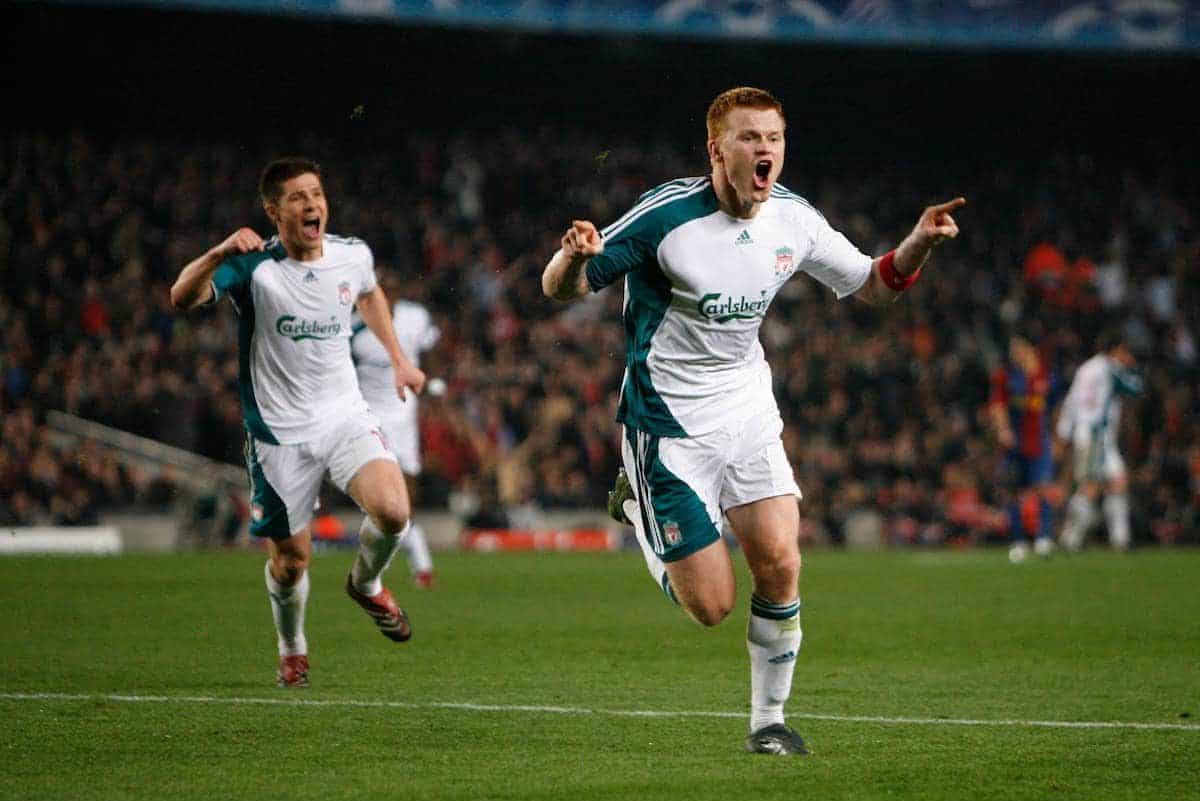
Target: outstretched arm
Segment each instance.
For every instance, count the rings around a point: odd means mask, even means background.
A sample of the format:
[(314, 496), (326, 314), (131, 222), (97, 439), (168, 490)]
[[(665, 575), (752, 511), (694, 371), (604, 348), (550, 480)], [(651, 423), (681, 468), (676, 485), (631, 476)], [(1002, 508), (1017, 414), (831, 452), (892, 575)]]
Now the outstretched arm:
[(359, 296), (357, 306), (363, 321), (383, 345), (388, 354), (392, 364), (397, 392), (401, 400), (405, 400), (405, 387), (410, 388), (414, 394), (419, 394), (425, 383), (425, 374), (412, 363), (403, 352), (396, 338), (392, 323), (391, 313), (386, 296), (381, 288), (377, 286), (372, 290)]
[(211, 283), (213, 275), (221, 264), (228, 257), (253, 251), (262, 251), (265, 243), (256, 232), (249, 228), (241, 228), (225, 240), (185, 266), (171, 289), (170, 296), (171, 306), (178, 311), (187, 311), (212, 300), (213, 294)]
[(586, 265), (591, 258), (604, 252), (604, 241), (592, 222), (575, 220), (562, 238), (562, 247), (552, 256), (544, 270), (542, 281), (544, 295), (556, 300), (567, 301), (588, 295), (590, 289), (586, 276)]
[(876, 304), (894, 301), (915, 279), (916, 275), (925, 264), (934, 247), (958, 235), (959, 230), (951, 212), (966, 204), (965, 198), (959, 197), (947, 202), (928, 207), (922, 213), (915, 227), (892, 252), (873, 261), (871, 276), (855, 296), (869, 303)]

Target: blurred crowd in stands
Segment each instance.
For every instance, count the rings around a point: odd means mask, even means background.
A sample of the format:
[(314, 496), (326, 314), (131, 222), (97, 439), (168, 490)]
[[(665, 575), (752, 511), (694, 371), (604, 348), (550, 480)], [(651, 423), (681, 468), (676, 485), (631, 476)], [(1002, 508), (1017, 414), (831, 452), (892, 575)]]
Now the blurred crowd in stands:
[[(1131, 472), (1135, 537), (1145, 542), (1195, 541), (1200, 523), (1200, 400), (1196, 310), (1200, 308), (1200, 232), (1194, 165), (1166, 158), (1158, 170), (1135, 169), (1076, 155), (1029, 164), (972, 162), (913, 171), (867, 164), (823, 168), (796, 159), (786, 167), (782, 183), (805, 197), (864, 251), (877, 255), (899, 242), (928, 202), (966, 194), (961, 239), (937, 252), (924, 278), (895, 306), (883, 309), (841, 300), (803, 275), (784, 286), (761, 330), (787, 427), (784, 439), (804, 494), (805, 538), (839, 543), (858, 513), (879, 514), (888, 540), (897, 543), (970, 543), (1004, 536), (998, 450), (985, 422), (990, 372), (1003, 361), (1010, 330), (1033, 330), (1044, 354), (1064, 377), (1093, 352), (1096, 333), (1120, 325), (1135, 347), (1148, 392), (1126, 404), (1120, 443)], [(372, 246), (379, 270), (398, 271), (407, 298), (427, 304), (444, 334), (425, 370), (446, 380), (449, 391), (421, 406), (425, 468), (418, 505), (453, 507), (484, 523), (521, 525), (549, 508), (601, 508), (620, 460), (614, 409), (624, 363), (619, 286), (571, 306), (559, 306), (541, 296), (540, 271), (572, 218), (611, 222), (643, 192), (666, 179), (708, 172), (698, 143), (543, 130), (421, 135), (361, 154), (317, 138), (297, 149), (323, 163), (331, 205), (330, 232), (360, 236)], [(238, 465), (242, 452), (234, 311), (225, 304), (185, 317), (171, 312), (167, 291), (182, 265), (244, 224), (271, 233), (255, 192), (259, 168), (278, 153), (245, 141), (108, 140), (97, 135), (6, 134), (0, 142), (0, 524), (88, 522), (107, 509), (169, 505), (168, 483), (123, 464), (93, 442), (64, 439), (45, 426), (46, 411), (59, 410)]]

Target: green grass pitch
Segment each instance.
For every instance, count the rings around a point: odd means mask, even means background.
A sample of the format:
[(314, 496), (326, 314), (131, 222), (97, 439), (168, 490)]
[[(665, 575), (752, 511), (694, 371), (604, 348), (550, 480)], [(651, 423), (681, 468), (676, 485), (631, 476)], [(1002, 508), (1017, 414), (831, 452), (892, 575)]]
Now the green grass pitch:
[(413, 619), (415, 637), (403, 646), (386, 641), (341, 591), (350, 553), (317, 554), (307, 620), (313, 685), (304, 691), (274, 688), (275, 646), (259, 553), (0, 559), (0, 799), (581, 799), (1134, 799), (1200, 799), (1200, 552), (1146, 550), (1123, 556), (1098, 551), (1012, 566), (1000, 549), (965, 552), (811, 552), (802, 579), (804, 640), (788, 712), (814, 753), (799, 759), (743, 754), (748, 690), (744, 632), (749, 586), (739, 556), (740, 604), (728, 622), (705, 631), (664, 600), (634, 554), (438, 554), (439, 587), (430, 592), (413, 591), (395, 568), (389, 583)]

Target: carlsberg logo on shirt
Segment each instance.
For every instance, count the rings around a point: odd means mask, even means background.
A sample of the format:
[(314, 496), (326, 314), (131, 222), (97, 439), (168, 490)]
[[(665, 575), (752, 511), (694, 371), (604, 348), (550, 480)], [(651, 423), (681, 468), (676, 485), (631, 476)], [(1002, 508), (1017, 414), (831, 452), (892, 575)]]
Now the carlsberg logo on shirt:
[(757, 300), (751, 300), (743, 296), (737, 299), (730, 297), (722, 300), (722, 293), (710, 293), (703, 296), (697, 305), (698, 310), (702, 317), (713, 320), (718, 323), (724, 323), (733, 320), (748, 320), (763, 316), (769, 303), (764, 294)]
[(285, 315), (277, 319), (275, 326), (276, 332), (297, 342), (306, 339), (314, 339), (321, 340), (334, 338), (342, 331), (342, 325), (333, 317), (326, 323), (314, 320), (298, 320), (295, 316)]

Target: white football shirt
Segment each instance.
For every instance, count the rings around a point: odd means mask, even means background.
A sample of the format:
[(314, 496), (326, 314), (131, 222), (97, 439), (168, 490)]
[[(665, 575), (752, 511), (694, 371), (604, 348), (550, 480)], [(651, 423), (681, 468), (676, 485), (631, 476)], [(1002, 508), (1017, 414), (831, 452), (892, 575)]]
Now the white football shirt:
[(1142, 379), (1102, 352), (1090, 358), (1077, 369), (1059, 413), (1055, 434), (1062, 440), (1071, 440), (1076, 447), (1084, 447), (1099, 443), (1115, 447), (1121, 412), (1121, 396), (1141, 393)]
[(362, 240), (326, 235), (321, 260), (301, 262), (290, 259), (276, 236), (267, 242), (263, 250), (231, 257), (218, 268), (212, 280), (215, 301), (228, 294), (239, 316), (239, 381), (244, 423), (254, 437), (273, 444), (294, 444), (319, 439), (349, 415), (368, 408), (361, 394), (350, 354), (351, 315), (357, 298), (377, 286), (372, 253)]
[[(395, 386), (394, 373), (389, 356), (382, 343), (355, 313), (352, 325), (352, 356), (363, 396), (377, 413), (407, 407), (415, 415), (415, 396), (406, 388), (407, 402), (400, 400)], [(419, 303), (398, 299), (392, 307), (392, 326), (401, 349), (414, 366), (420, 367), (420, 354), (433, 348), (439, 338), (440, 332), (428, 311)]]
[(606, 250), (587, 264), (587, 279), (594, 292), (625, 276), (626, 371), (617, 418), (630, 427), (661, 436), (697, 436), (714, 430), (731, 418), (775, 409), (770, 372), (759, 339), (759, 330), (766, 311), (782, 284), (801, 271), (831, 288), (840, 299), (857, 291), (870, 276), (872, 258), (857, 249), (806, 201), (778, 184), (753, 219), (735, 218), (721, 210), (709, 176), (672, 181), (644, 194), (630, 211), (602, 231)]

